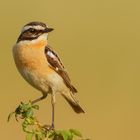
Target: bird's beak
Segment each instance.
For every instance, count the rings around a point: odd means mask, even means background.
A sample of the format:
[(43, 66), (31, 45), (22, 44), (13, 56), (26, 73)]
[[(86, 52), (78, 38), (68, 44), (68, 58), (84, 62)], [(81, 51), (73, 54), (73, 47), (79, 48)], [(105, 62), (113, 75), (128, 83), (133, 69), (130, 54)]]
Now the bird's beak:
[(46, 33), (50, 32), (54, 30), (53, 28), (47, 28), (43, 31)]

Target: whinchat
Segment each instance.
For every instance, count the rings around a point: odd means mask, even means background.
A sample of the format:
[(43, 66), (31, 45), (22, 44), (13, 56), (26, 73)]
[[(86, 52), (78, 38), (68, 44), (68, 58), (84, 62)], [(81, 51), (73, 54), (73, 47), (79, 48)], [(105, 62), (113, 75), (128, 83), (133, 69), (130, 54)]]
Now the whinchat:
[(48, 44), (48, 33), (54, 30), (52, 29), (54, 28), (50, 28), (45, 24), (41, 22), (30, 22), (23, 27), (21, 32), (13, 49), (13, 54), (15, 62), (16, 65), (18, 70), (25, 80), (34, 87), (40, 91), (41, 91), (43, 96), (37, 99), (32, 101), (32, 103), (35, 103), (47, 97), (48, 93), (49, 94), (51, 95), (52, 111), (52, 126), (54, 129), (54, 115), (55, 95), (59, 92), (68, 102), (76, 113), (84, 113), (84, 111), (79, 104), (74, 95), (77, 91), (76, 89), (72, 84), (67, 72), (66, 71), (60, 59), (56, 53)]

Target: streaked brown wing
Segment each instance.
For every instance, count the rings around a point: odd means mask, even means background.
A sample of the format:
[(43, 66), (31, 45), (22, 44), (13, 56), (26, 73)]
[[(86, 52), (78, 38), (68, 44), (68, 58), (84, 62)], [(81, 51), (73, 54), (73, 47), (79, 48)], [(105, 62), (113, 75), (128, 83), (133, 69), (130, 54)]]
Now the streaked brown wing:
[(57, 54), (52, 50), (50, 46), (47, 45), (45, 48), (45, 54), (48, 61), (51, 67), (63, 78), (65, 85), (69, 88), (72, 93), (76, 93), (77, 92), (76, 88), (72, 85), (69, 77), (66, 71), (65, 70), (63, 65)]

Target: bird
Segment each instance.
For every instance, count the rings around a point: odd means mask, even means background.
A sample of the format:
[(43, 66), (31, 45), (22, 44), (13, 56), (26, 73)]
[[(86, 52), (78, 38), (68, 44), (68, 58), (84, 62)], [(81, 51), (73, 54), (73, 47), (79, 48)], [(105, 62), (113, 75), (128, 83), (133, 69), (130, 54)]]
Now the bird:
[(42, 100), (46, 98), (48, 96), (46, 95), (51, 95), (52, 113), (52, 121), (51, 128), (54, 129), (54, 121), (55, 107), (56, 99), (55, 97), (57, 93), (63, 96), (72, 108), (76, 113), (85, 113), (85, 112), (81, 106), (79, 105), (79, 101), (75, 98), (75, 93), (77, 93), (77, 89), (72, 85), (70, 78), (61, 60), (57, 54), (53, 49), (48, 43), (48, 34), (55, 29), (49, 28), (47, 24), (46, 24), (42, 22), (34, 21), (28, 23), (24, 25), (18, 38), (13, 48), (13, 56), (15, 64), (19, 72), (26, 81), (31, 85), (42, 93), (42, 96), (32, 101), (32, 105), (33, 104)]

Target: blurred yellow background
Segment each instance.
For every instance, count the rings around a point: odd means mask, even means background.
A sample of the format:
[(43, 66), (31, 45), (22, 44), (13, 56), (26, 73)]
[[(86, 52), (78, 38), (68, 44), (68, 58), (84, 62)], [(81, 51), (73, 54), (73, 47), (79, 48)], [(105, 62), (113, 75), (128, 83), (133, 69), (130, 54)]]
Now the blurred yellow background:
[[(79, 92), (77, 95), (82, 106), (85, 110), (86, 114), (77, 116), (61, 96), (57, 96), (56, 115), (56, 128), (61, 129), (75, 128), (81, 131), (86, 138), (90, 138), (94, 140), (140, 140), (140, 56), (140, 2), (135, 0), (118, 0), (114, 1), (110, 0), (88, 0), (84, 1), (78, 0), (73, 0), (69, 1), (63, 0), (54, 1), (50, 0), (26, 0), (22, 1), (16, 0), (11, 1), (5, 0), (1, 0), (0, 9), (0, 32), (0, 51), (0, 83), (1, 87), (0, 102), (0, 139), (24, 140), (25, 136), (21, 129), (20, 125), (13, 119), (8, 124), (6, 121), (8, 113), (14, 110), (21, 101), (26, 101), (37, 98), (41, 95), (39, 91), (36, 90), (26, 83), (19, 74), (14, 64), (12, 54), (12, 47), (15, 43), (20, 32), (22, 26), (31, 21), (41, 21), (56, 29), (49, 35), (49, 44), (58, 52), (64, 63), (74, 84), (77, 88)], [(40, 110), (37, 115), (41, 122), (49, 123), (51, 119), (51, 114), (50, 96), (47, 99), (39, 103), (40, 107)]]

